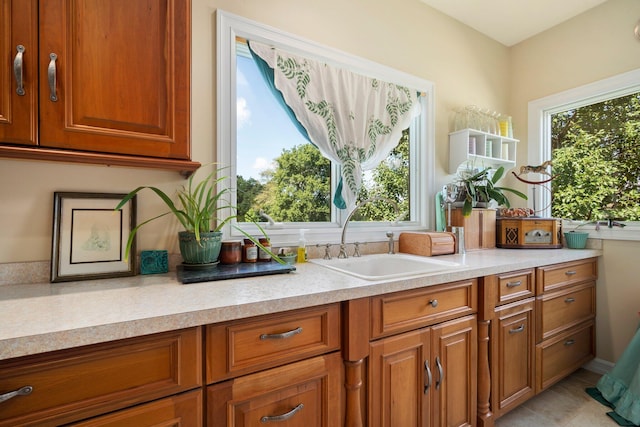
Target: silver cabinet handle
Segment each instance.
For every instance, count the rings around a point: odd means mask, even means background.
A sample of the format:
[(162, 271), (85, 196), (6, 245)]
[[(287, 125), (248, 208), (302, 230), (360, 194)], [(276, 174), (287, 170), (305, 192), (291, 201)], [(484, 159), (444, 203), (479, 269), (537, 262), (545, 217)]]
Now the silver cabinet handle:
[(432, 374), (430, 369), (428, 360), (425, 360), (424, 367), (425, 365), (425, 373), (426, 381), (424, 387), (424, 392), (425, 396), (427, 394), (432, 382)]
[(574, 344), (575, 342), (575, 340), (574, 339), (570, 339), (566, 341), (565, 341), (564, 345), (566, 346), (570, 346)]
[(437, 382), (436, 383), (436, 390), (440, 388), (440, 386), (444, 380), (444, 373), (442, 365), (438, 356), (435, 360), (436, 361), (436, 365), (438, 369), (439, 377)]
[(509, 288), (511, 288), (519, 286), (522, 284), (522, 281), (518, 280), (519, 281), (509, 282), (505, 285)]
[(436, 308), (438, 305), (439, 304), (437, 299), (432, 299), (434, 300), (429, 300), (429, 304), (434, 308)]
[(300, 403), (290, 411), (286, 413), (281, 415), (269, 416), (264, 416), (259, 420), (263, 423), (283, 421), (287, 420), (294, 416), (298, 412), (304, 408), (304, 404)]
[(518, 333), (524, 331), (526, 325), (522, 324), (520, 326), (509, 330), (509, 334)]
[(0, 402), (3, 402), (13, 398), (17, 396), (23, 396), (31, 394), (33, 390), (33, 386), (25, 386), (17, 390), (5, 393), (1, 395), (0, 396)]
[(571, 303), (575, 302), (575, 298), (571, 297), (567, 297), (565, 300), (566, 303)]
[(57, 55), (54, 53), (50, 53), (50, 61), (48, 67), (48, 81), (50, 92), (50, 99), (53, 103), (58, 101), (56, 90), (56, 65)]
[(284, 339), (289, 338), (295, 335), (302, 333), (303, 330), (302, 327), (300, 327), (293, 329), (293, 330), (282, 333), (274, 334), (261, 334), (260, 336), (260, 340), (275, 339)]
[(16, 92), (20, 97), (25, 95), (23, 80), (23, 54), (25, 51), (24, 45), (17, 45), (16, 49), (17, 51), (13, 64), (15, 80), (16, 80)]
[(568, 276), (571, 276), (576, 274), (578, 272), (571, 270), (567, 271), (564, 273)]

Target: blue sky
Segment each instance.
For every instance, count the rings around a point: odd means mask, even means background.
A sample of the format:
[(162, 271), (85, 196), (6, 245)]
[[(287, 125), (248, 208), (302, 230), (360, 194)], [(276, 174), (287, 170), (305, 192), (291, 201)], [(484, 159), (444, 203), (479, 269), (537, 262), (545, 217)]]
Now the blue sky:
[(289, 148), (307, 142), (299, 133), (267, 87), (263, 82), (256, 65), (252, 59), (238, 55), (237, 63), (237, 174), (247, 179), (251, 177), (260, 180), (260, 172), (269, 167), (274, 158), (278, 157), (284, 148)]

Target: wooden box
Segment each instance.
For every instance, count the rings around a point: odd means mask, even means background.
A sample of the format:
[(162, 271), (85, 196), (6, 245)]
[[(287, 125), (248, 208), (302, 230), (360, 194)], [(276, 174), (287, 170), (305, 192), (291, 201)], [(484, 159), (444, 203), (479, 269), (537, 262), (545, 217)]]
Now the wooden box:
[(454, 253), (455, 247), (455, 237), (453, 233), (445, 232), (401, 232), (399, 238), (399, 252), (423, 256), (430, 256)]
[(496, 245), (496, 209), (488, 209), (474, 208), (468, 217), (463, 216), (461, 207), (451, 210), (451, 226), (464, 227), (465, 241), (465, 249), (468, 250), (494, 248)]

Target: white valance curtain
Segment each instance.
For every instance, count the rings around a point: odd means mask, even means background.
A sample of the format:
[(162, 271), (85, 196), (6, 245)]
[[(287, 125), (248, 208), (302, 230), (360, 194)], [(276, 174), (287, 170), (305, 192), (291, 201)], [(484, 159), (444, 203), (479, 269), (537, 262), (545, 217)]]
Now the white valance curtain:
[(334, 204), (340, 208), (350, 210), (354, 208), (362, 182), (362, 172), (374, 168), (387, 157), (399, 142), (402, 131), (410, 125), (412, 119), (420, 113), (420, 104), (417, 99), (417, 92), (408, 88), (361, 75), (311, 59), (299, 56), (251, 40), (249, 45), (253, 53), (259, 56), (273, 71), (273, 83), (283, 96), (284, 100), (306, 131), (311, 142), (319, 149), (323, 156), (341, 165), (341, 181), (334, 198)]

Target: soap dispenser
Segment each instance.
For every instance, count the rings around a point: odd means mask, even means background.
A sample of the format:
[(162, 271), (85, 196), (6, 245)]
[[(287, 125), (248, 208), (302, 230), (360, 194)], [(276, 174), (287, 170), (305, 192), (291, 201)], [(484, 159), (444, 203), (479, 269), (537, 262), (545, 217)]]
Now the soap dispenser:
[(300, 229), (299, 232), (299, 239), (297, 253), (297, 261), (298, 263), (302, 263), (307, 262), (307, 255), (306, 244), (305, 233), (308, 229)]

